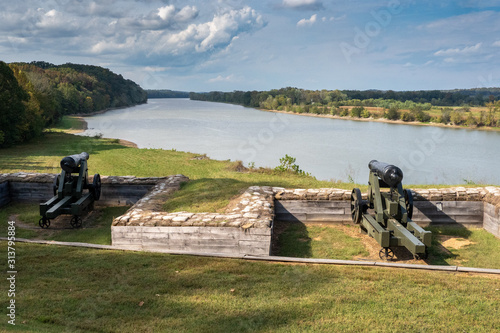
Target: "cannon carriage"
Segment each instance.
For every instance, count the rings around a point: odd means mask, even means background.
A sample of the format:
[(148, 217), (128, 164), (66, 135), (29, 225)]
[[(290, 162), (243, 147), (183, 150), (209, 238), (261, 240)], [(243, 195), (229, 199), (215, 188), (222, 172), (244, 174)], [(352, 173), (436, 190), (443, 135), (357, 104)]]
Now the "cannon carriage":
[(101, 191), (101, 179), (99, 174), (94, 175), (92, 183), (88, 183), (88, 174), (87, 161), (89, 158), (89, 153), (83, 152), (65, 157), (61, 160), (60, 165), (62, 170), (60, 174), (55, 177), (53, 185), (54, 196), (46, 202), (40, 204), (40, 215), (42, 216), (39, 222), (40, 228), (48, 228), (50, 225), (50, 220), (55, 218), (63, 214), (68, 214), (73, 215), (70, 221), (72, 228), (80, 228), (82, 225), (82, 216), (89, 211), (93, 209), (94, 202), (100, 199)]
[[(351, 214), (354, 224), (360, 224), (361, 230), (374, 238), (382, 248), (379, 253), (379, 258), (387, 260), (391, 259), (395, 256), (392, 247), (403, 246), (417, 259), (427, 257), (427, 249), (431, 244), (432, 233), (423, 229), (411, 220), (413, 212), (413, 200), (411, 191), (402, 187), (403, 172), (396, 166), (374, 160), (368, 164), (370, 170), (367, 200), (363, 200), (359, 188), (354, 188), (351, 194)], [(389, 191), (380, 191), (388, 187)], [(375, 213), (370, 215), (369, 209)]]

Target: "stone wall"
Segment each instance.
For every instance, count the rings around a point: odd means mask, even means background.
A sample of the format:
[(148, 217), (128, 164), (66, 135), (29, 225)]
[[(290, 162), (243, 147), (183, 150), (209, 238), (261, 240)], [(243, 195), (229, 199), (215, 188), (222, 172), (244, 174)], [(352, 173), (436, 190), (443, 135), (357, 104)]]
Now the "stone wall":
[[(59, 174), (15, 173), (13, 174), (0, 174), (0, 207), (8, 202), (5, 198), (9, 198), (13, 201), (45, 202), (53, 196), (53, 188), (54, 178)], [(144, 196), (153, 186), (166, 177), (145, 177), (123, 176), (101, 176), (102, 187), (100, 200), (96, 201), (96, 205), (132, 205)], [(89, 181), (91, 184), (93, 176), (89, 176)]]
[[(251, 255), (270, 255), (271, 239), (274, 218), (294, 221), (351, 223), (350, 200), (351, 190), (327, 188), (321, 189), (289, 189), (265, 186), (251, 186), (229, 205), (225, 213), (164, 212), (162, 208), (163, 204), (172, 193), (180, 188), (181, 183), (189, 180), (183, 174), (168, 177), (150, 178), (103, 176), (101, 204), (134, 204), (127, 212), (114, 220), (111, 229), (113, 245), (118, 245), (136, 250), (246, 254)], [(413, 190), (414, 202), (414, 220), (420, 224), (459, 224), (469, 226), (482, 226), (497, 237), (500, 237), (500, 187), (485, 187), (473, 188), (455, 187), (442, 189), (421, 189)], [(16, 174), (0, 174), (0, 205), (10, 200), (25, 201), (44, 201), (52, 197), (54, 174), (38, 174), (18, 173)]]
[(161, 181), (145, 196), (123, 215), (115, 219), (112, 226), (112, 244), (138, 250), (161, 251), (176, 251), (262, 255), (269, 255), (271, 250), (272, 223), (274, 214), (273, 199), (274, 193), (272, 187), (262, 187), (254, 186), (249, 188), (231, 204), (229, 209), (224, 214), (179, 212), (171, 213), (162, 211), (161, 207), (167, 197), (176, 189), (175, 185), (183, 179), (174, 179)]
[[(469, 227), (482, 227), (486, 217), (485, 205), (489, 204), (488, 212), (495, 211), (497, 215), (492, 214), (488, 215), (490, 225), (487, 229), (498, 237), (498, 229), (496, 234), (490, 230), (496, 229), (492, 221), (499, 221), (498, 214), (500, 207), (500, 187), (483, 187), (475, 188), (453, 187), (441, 189), (420, 189), (412, 190), (414, 201), (414, 209), (413, 220), (419, 224), (425, 226), (430, 224), (437, 225), (461, 225)], [(351, 223), (350, 206), (350, 200), (351, 190), (324, 188), (322, 189), (284, 189), (275, 193), (276, 202), (275, 207), (276, 219), (288, 221), (298, 221), (306, 223)], [(362, 193), (363, 199), (367, 199), (367, 193)]]

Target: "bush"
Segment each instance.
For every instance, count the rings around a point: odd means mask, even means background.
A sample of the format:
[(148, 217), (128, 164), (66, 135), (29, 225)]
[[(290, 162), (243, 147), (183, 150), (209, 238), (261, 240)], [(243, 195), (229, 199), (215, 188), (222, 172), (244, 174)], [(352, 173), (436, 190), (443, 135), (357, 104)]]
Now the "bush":
[(447, 124), (450, 122), (450, 115), (452, 111), (452, 109), (450, 108), (445, 108), (441, 110), (441, 119), (440, 119), (442, 123)]
[(400, 119), (406, 122), (415, 121), (415, 116), (414, 118), (413, 114), (407, 112), (403, 112), (402, 114), (401, 112), (401, 116)]
[(361, 113), (361, 117), (365, 118), (369, 118), (371, 115), (371, 113), (366, 109), (364, 109)]
[(394, 105), (393, 105), (385, 112), (384, 113), (384, 118), (391, 120), (398, 120), (400, 117), (399, 109)]
[(462, 116), (462, 112), (458, 111), (452, 111), (450, 114), (450, 120), (454, 125), (458, 125), (462, 124), (463, 120)]
[(305, 172), (302, 170), (300, 168), (297, 164), (295, 164), (296, 160), (297, 159), (286, 154), (283, 158), (280, 158), (280, 165), (274, 168), (276, 169), (273, 170), (280, 172), (289, 172), (301, 175), (309, 176), (310, 174)]
[(358, 106), (351, 109), (351, 116), (354, 117), (360, 118), (362, 112), (365, 110), (364, 107), (361, 106), (361, 107)]

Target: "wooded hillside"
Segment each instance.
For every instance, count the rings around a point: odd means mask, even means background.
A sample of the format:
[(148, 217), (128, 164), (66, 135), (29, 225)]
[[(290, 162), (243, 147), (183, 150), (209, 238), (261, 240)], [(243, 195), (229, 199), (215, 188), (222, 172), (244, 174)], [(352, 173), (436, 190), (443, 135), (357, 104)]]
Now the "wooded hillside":
[(17, 63), (7, 64), (0, 61), (0, 147), (14, 144), (26, 141), (41, 134), (44, 128), (58, 122), (64, 114), (87, 114), (112, 108), (130, 106), (147, 102), (147, 94), (139, 85), (116, 74), (108, 69), (96, 66), (73, 64), (55, 65), (45, 62)]

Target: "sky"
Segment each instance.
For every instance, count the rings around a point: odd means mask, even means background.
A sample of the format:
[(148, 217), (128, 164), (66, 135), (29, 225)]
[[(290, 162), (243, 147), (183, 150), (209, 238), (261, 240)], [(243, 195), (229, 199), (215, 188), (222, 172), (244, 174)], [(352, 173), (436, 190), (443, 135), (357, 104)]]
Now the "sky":
[(490, 87), (500, 87), (500, 0), (415, 1), (409, 0), (353, 0), (343, 1), (297, 0), (244, 1), (234, 0), (143, 0), (106, 0), (96, 1), (74, 0), (36, 0), (10, 1), (0, 0), (0, 60), (7, 62), (45, 61), (57, 64), (70, 62), (103, 66), (136, 82), (146, 89), (166, 89), (188, 91), (270, 90), (289, 86), (307, 89), (344, 89), (421, 90)]

